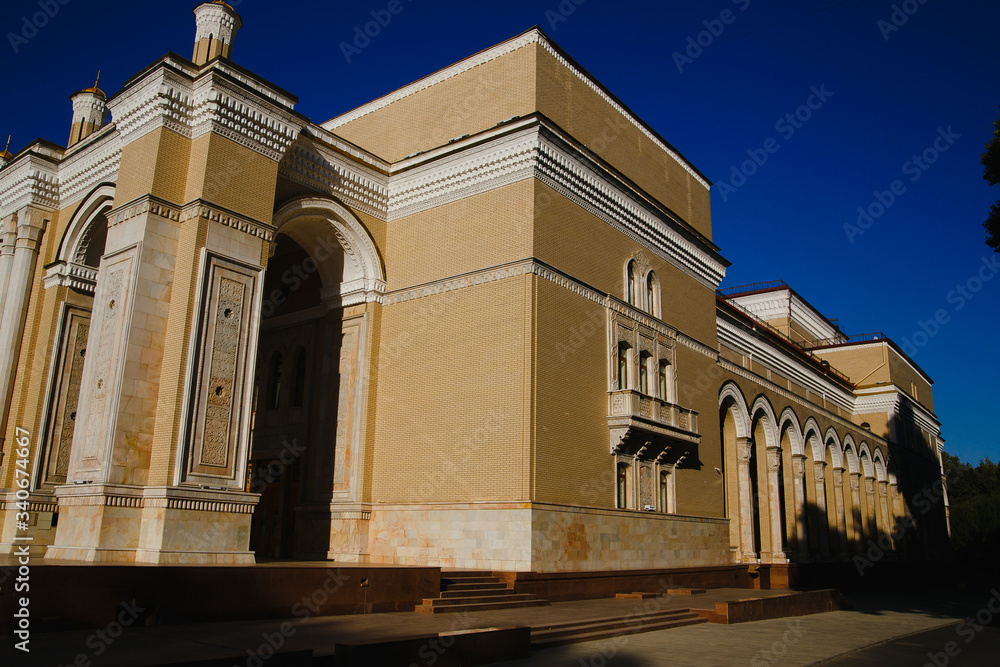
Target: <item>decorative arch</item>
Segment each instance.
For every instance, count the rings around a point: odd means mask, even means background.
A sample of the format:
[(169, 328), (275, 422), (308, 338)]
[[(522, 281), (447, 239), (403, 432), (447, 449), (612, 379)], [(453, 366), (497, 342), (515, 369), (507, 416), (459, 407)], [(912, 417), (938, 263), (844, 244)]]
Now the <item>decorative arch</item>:
[[(873, 457), (876, 479), (879, 482), (884, 482), (888, 481), (886, 466), (883, 456), (880, 449), (876, 448), (875, 449)], [(867, 443), (862, 442), (862, 446), (867, 448)]]
[(826, 432), (824, 439), (829, 450), (830, 450), (833, 463), (833, 468), (838, 469), (844, 469), (844, 464), (843, 447), (840, 439), (834, 428), (830, 427)]
[(823, 440), (821, 434), (822, 432), (815, 418), (809, 416), (803, 426), (803, 441), (809, 443), (812, 451), (814, 461), (820, 461), (825, 460)]
[(791, 407), (787, 407), (782, 412), (778, 422), (778, 431), (779, 435), (787, 429), (789, 434), (789, 439), (791, 444), (792, 454), (800, 454), (804, 455), (804, 444), (803, 433), (796, 415), (794, 411)]
[(844, 439), (843, 446), (847, 463), (847, 469), (850, 474), (855, 474), (859, 472), (858, 450), (851, 434), (847, 434)]
[(859, 456), (862, 468), (864, 478), (874, 478), (874, 468), (872, 464), (872, 458), (867, 443), (863, 443), (859, 452)]
[(763, 423), (765, 433), (765, 437), (767, 441), (765, 444), (768, 449), (774, 449), (779, 448), (780, 441), (778, 435), (777, 425), (778, 423), (771, 405), (767, 398), (762, 395), (756, 398), (750, 411), (751, 419), (752, 420), (762, 413), (764, 418)]
[[(311, 257), (315, 257), (324, 287), (322, 294), (323, 299), (338, 298), (343, 306), (372, 301), (381, 302), (386, 287), (383, 261), (369, 232), (357, 217), (347, 208), (334, 199), (306, 196), (289, 201), (277, 211), (273, 219), (277, 234), (286, 234), (302, 247)], [(327, 253), (334, 243), (339, 244), (344, 253), (343, 268), (335, 262), (323, 261), (322, 253)]]
[(720, 410), (727, 409), (731, 409), (733, 413), (737, 437), (742, 438), (751, 438), (750, 417), (744, 397), (738, 386), (734, 382), (729, 381), (721, 388), (719, 402)]
[(661, 289), (659, 279), (654, 271), (650, 270), (645, 275), (643, 279), (643, 289), (644, 289), (647, 312), (655, 317), (661, 317)]
[(116, 189), (116, 185), (109, 183), (104, 183), (97, 186), (84, 198), (69, 222), (61, 240), (55, 262), (47, 268), (44, 285), (47, 288), (57, 285), (72, 287), (91, 294), (95, 292), (98, 267), (87, 263), (88, 249), (96, 233), (107, 233), (97, 229), (95, 222), (112, 210)]

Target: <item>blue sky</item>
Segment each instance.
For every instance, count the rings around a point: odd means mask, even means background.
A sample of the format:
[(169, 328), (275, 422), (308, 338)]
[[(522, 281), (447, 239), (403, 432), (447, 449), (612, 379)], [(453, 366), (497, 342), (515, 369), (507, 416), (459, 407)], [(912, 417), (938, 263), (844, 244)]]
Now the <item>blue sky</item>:
[[(702, 2), (514, 1), (478, 4), (429, 0), (399, 0), (391, 19), (363, 49), (345, 55), (341, 44), (390, 5), (389, 0), (340, 3), (242, 1), (234, 4), (246, 23), (236, 40), (233, 60), (299, 96), (298, 110), (319, 123), (537, 25), (713, 180), (713, 236), (732, 266), (723, 286), (782, 278), (850, 334), (882, 330), (899, 343), (910, 342), (912, 356), (935, 381), (935, 401), (948, 451), (972, 462), (1000, 456), (1000, 445), (991, 428), (1000, 358), (990, 347), (1000, 326), (1000, 279), (981, 224), (1000, 192), (984, 183), (979, 158), (1000, 106), (1000, 49), (995, 48), (1000, 3), (970, 0), (848, 1), (711, 0)], [(135, 3), (38, 0), (7, 0), (0, 9), (0, 58), (6, 93), (0, 112), (0, 133), (13, 135), (13, 152), (40, 136), (64, 144), (72, 111), (67, 95), (91, 84), (101, 68), (101, 88), (111, 94), (143, 67), (170, 50), (190, 58), (194, 29), (192, 2)], [(46, 5), (51, 15), (35, 32), (24, 25)], [(859, 207), (872, 217), (859, 221)]]

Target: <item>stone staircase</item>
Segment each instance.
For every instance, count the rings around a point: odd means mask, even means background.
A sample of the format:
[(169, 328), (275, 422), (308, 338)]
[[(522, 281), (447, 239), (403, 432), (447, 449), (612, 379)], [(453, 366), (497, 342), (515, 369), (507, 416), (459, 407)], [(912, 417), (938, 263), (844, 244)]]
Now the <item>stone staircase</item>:
[(442, 592), (438, 598), (424, 598), (422, 604), (415, 606), (415, 612), (432, 613), (448, 613), (468, 611), (483, 611), (549, 605), (548, 601), (531, 594), (517, 594), (489, 572), (469, 571), (441, 573)]
[(706, 623), (706, 619), (688, 609), (673, 609), (645, 614), (635, 614), (624, 617), (595, 619), (549, 624), (542, 626), (532, 626), (531, 635), (531, 649), (539, 649), (573, 643), (596, 640), (625, 635), (697, 624)]

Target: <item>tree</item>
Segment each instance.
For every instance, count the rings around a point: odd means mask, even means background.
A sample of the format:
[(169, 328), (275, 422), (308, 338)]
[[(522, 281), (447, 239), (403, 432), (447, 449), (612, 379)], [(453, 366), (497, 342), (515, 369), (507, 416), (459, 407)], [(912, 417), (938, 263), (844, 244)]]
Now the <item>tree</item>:
[[(994, 186), (1000, 183), (1000, 118), (994, 122), (994, 128), (993, 138), (986, 145), (986, 150), (981, 156), (981, 162), (984, 167), (983, 177), (990, 185)], [(987, 232), (987, 245), (996, 252), (1000, 252), (1000, 201), (992, 206), (988, 218), (983, 225)]]

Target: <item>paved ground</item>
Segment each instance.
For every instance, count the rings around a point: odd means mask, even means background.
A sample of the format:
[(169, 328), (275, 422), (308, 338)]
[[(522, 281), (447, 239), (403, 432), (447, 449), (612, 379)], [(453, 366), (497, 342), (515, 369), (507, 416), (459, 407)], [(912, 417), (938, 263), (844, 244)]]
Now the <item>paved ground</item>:
[[(631, 635), (537, 651), (527, 660), (497, 664), (493, 667), (548, 666), (640, 667), (666, 665), (747, 665), (754, 667), (824, 663), (839, 665), (987, 665), (1000, 664), (1000, 616), (989, 608), (1000, 610), (1000, 594), (941, 592), (848, 595), (855, 607), (851, 610), (725, 626), (709, 624)], [(449, 615), (399, 613), (296, 619), (282, 626), (280, 621), (236, 622), (182, 626), (133, 627), (112, 638), (118, 628), (110, 628), (103, 636), (93, 632), (69, 632), (32, 635), (30, 655), (13, 650), (11, 638), (4, 638), (0, 653), (0, 665), (19, 665), (125, 667), (210, 658), (231, 658), (233, 665), (257, 665), (256, 657), (269, 654), (270, 646), (278, 644), (281, 650), (315, 648), (318, 654), (329, 653), (339, 638), (358, 639), (517, 623), (522, 625), (554, 620), (575, 620), (638, 611), (647, 603), (661, 603), (663, 608), (703, 605), (701, 600), (675, 598), (664, 602), (608, 599), (553, 604), (547, 607)], [(968, 625), (963, 619), (978, 615), (982, 625)], [(711, 596), (732, 596), (732, 592), (710, 591)], [(429, 657), (422, 665), (432, 665)]]

